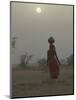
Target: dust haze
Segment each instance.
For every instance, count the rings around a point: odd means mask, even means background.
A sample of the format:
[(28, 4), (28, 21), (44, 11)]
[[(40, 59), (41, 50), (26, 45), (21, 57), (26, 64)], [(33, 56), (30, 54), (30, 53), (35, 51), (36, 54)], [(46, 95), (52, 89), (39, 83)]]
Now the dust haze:
[[(14, 1), (11, 5), (11, 37), (17, 37), (15, 46), (17, 47), (14, 49), (12, 49), (13, 54), (12, 57), (12, 61), (15, 65), (15, 63), (19, 63), (20, 59), (20, 56), (26, 52), (33, 55), (31, 62), (34, 63), (38, 60), (37, 59), (43, 58), (47, 58), (48, 40), (49, 37), (52, 36), (53, 36), (55, 40), (55, 44), (57, 53), (60, 60), (63, 59), (64, 59), (70, 55), (73, 54), (73, 6), (56, 5), (40, 4), (21, 3), (14, 3)], [(36, 9), (37, 7), (40, 7), (42, 11), (39, 15), (36, 11)]]

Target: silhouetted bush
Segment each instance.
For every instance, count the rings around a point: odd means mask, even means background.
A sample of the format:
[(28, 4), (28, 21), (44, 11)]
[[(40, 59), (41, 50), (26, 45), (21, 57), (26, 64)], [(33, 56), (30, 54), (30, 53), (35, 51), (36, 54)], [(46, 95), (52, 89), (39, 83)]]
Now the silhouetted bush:
[(22, 68), (26, 68), (29, 63), (30, 59), (31, 61), (32, 55), (28, 55), (26, 52), (24, 55), (22, 55), (21, 54), (20, 65)]
[(67, 63), (70, 64), (68, 65), (73, 64), (74, 59), (74, 55), (72, 54), (68, 57), (67, 58)]

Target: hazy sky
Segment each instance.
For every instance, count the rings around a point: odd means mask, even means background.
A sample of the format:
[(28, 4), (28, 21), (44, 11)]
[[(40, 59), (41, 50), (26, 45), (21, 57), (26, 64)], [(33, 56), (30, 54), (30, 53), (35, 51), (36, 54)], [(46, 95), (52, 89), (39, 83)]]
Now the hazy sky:
[[(53, 36), (55, 40), (55, 43), (56, 49), (59, 59), (64, 58), (65, 58), (71, 54), (73, 53), (73, 6), (54, 5), (43, 4), (39, 4), (23, 3), (16, 3), (12, 2), (11, 7), (11, 37), (15, 37), (14, 36), (18, 37), (16, 43), (16, 49), (12, 49), (13, 55), (12, 54), (13, 63), (18, 63), (20, 58), (20, 55), (24, 54), (24, 52), (28, 52), (28, 54), (32, 54), (34, 55), (32, 61), (36, 61), (39, 58), (45, 58), (47, 57), (48, 43), (48, 38), (51, 36)], [(36, 10), (37, 7), (40, 7), (41, 9), (41, 13), (37, 13)]]

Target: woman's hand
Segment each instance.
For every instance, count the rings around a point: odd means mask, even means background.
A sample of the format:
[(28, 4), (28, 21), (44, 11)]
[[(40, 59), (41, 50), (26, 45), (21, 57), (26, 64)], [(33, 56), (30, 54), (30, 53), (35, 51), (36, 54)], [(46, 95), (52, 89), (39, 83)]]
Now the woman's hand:
[(60, 61), (58, 61), (59, 63), (59, 65), (61, 65)]
[(59, 64), (60, 66), (61, 64), (61, 63), (58, 58), (56, 54), (56, 56), (57, 60)]
[(48, 58), (47, 60), (47, 66), (48, 64)]

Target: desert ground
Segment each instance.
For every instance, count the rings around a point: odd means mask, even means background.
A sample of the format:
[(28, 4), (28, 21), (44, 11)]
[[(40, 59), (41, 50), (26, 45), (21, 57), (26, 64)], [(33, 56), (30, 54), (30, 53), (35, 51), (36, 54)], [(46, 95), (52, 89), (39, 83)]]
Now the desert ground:
[(48, 71), (40, 70), (34, 70), (26, 68), (27, 69), (16, 68), (12, 68), (12, 97), (25, 97), (40, 96), (47, 96), (62, 95), (67, 95), (71, 94), (70, 95), (74, 94), (74, 92), (73, 87), (74, 89), (73, 74), (74, 74), (73, 71), (73, 66), (66, 65), (65, 67), (65, 65), (61, 65), (60, 68), (60, 74), (58, 79), (51, 79), (49, 75), (49, 71), (47, 70)]

